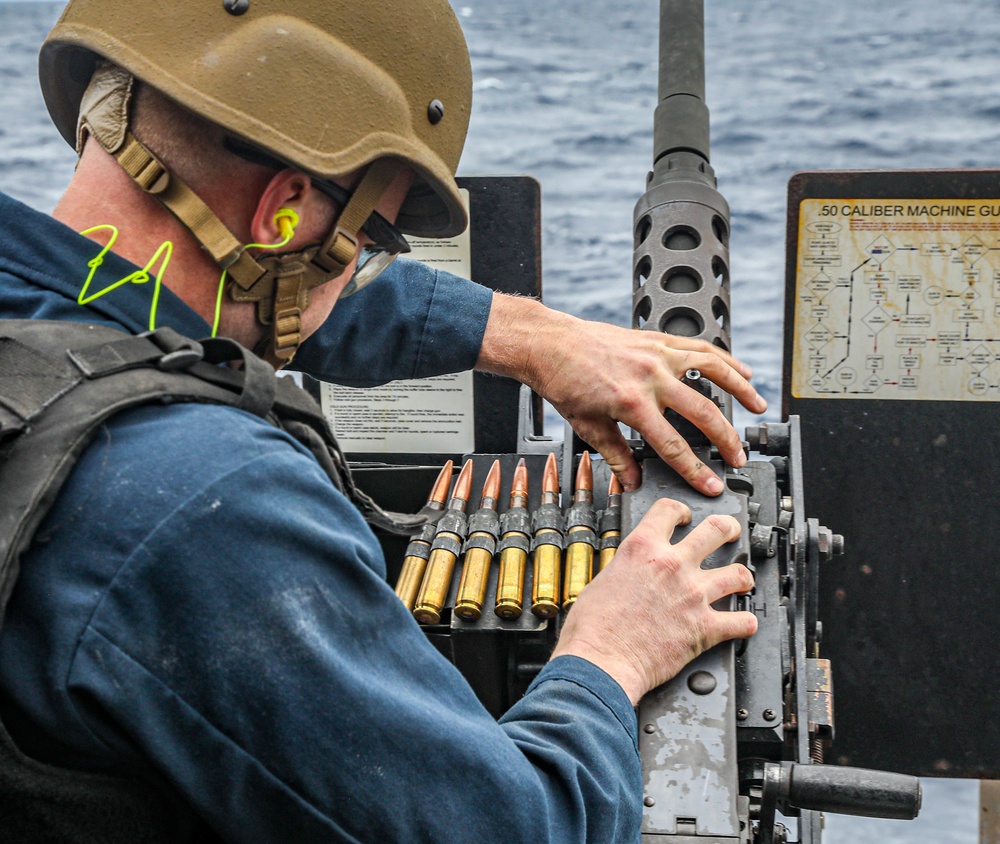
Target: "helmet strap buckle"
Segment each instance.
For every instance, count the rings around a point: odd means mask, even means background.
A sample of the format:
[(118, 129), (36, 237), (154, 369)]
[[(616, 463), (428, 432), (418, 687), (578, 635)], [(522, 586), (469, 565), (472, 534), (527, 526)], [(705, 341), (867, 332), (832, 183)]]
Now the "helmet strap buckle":
[(338, 224), (332, 230), (321, 247), (312, 258), (312, 262), (331, 278), (335, 278), (344, 272), (348, 264), (352, 261), (358, 250), (358, 239), (356, 233), (348, 230)]

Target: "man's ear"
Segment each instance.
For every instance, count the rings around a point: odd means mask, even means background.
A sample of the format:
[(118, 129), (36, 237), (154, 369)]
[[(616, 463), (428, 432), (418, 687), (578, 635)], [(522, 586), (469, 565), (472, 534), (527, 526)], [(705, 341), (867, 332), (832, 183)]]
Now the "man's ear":
[(251, 225), (251, 233), (255, 243), (266, 244), (278, 243), (284, 238), (277, 221), (279, 209), (289, 208), (298, 215), (300, 222), (293, 242), (304, 244), (316, 240), (317, 236), (313, 231), (320, 221), (318, 217), (323, 216), (321, 210), (315, 207), (316, 199), (310, 178), (300, 171), (288, 167), (274, 175), (261, 194)]

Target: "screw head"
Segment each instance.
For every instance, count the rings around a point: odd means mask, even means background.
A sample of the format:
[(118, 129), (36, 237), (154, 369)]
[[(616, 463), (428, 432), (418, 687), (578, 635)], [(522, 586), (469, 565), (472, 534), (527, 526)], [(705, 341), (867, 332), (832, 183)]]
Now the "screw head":
[(744, 708), (740, 708), (737, 712), (737, 719), (741, 721), (746, 720), (749, 715), (748, 710)]
[(763, 713), (764, 719), (768, 721), (772, 721), (776, 719), (776, 712), (772, 709), (766, 709)]
[(440, 123), (444, 116), (444, 104), (438, 99), (433, 99), (428, 106), (428, 120), (433, 125)]
[(645, 797), (643, 802), (646, 807), (651, 807), (655, 805), (655, 798), (650, 796)]
[(240, 16), (249, 10), (249, 0), (223, 0), (223, 7), (228, 13), (234, 16)]

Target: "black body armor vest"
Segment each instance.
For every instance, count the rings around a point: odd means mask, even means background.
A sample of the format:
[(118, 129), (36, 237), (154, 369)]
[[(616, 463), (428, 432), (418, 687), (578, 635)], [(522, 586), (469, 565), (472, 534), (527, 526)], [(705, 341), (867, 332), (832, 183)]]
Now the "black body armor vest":
[[(423, 514), (408, 516), (386, 513), (355, 487), (344, 459), (317, 403), (289, 379), (277, 377), (271, 366), (226, 338), (194, 342), (165, 327), (137, 337), (106, 327), (77, 323), (3, 319), (0, 323), (0, 624), (18, 575), (21, 558), (77, 460), (102, 424), (119, 411), (149, 403), (200, 402), (232, 406), (257, 415), (282, 429), (307, 446), (335, 484), (376, 525), (401, 533), (415, 533), (427, 520)], [(0, 723), (0, 842), (78, 844), (155, 844), (179, 841), (175, 817), (161, 790), (143, 780), (79, 772), (44, 764), (23, 755)], [(242, 360), (241, 370), (220, 364)], [(207, 833), (196, 841), (217, 840)]]

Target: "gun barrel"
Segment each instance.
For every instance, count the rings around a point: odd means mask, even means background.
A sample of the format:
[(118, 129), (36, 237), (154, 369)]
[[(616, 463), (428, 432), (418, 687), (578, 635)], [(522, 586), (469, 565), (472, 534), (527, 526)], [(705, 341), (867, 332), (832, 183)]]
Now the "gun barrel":
[(659, 101), (654, 120), (654, 163), (673, 152), (681, 151), (694, 153), (709, 162), (710, 131), (708, 110), (705, 101), (704, 0), (661, 0), (660, 26)]
[[(654, 115), (653, 170), (634, 212), (633, 327), (704, 340), (731, 351), (728, 241), (730, 228), (728, 204), (716, 188), (716, 178), (710, 162), (709, 110), (705, 102), (704, 0), (661, 0), (659, 102)], [(731, 398), (718, 390), (726, 415), (731, 418)]]

